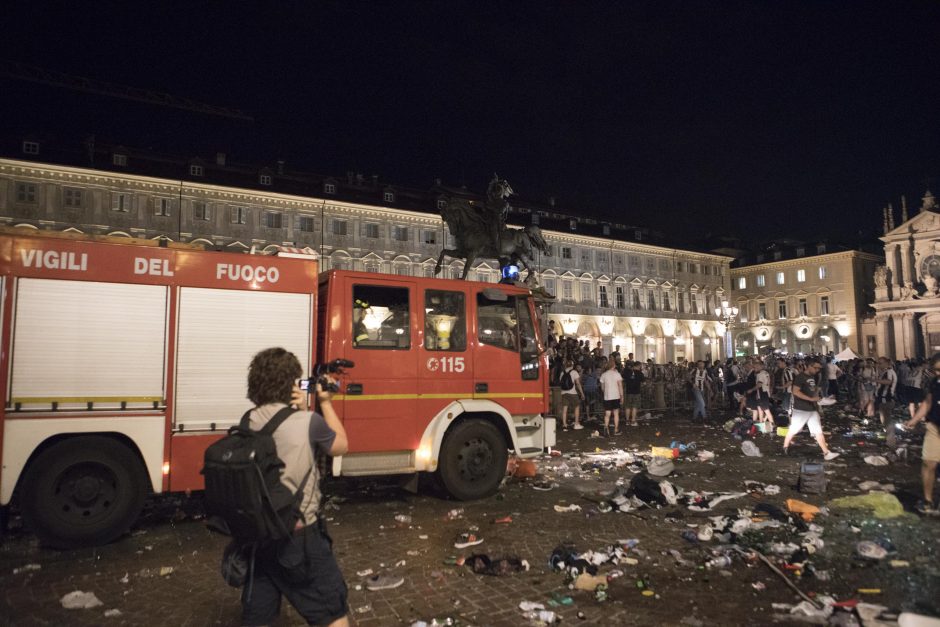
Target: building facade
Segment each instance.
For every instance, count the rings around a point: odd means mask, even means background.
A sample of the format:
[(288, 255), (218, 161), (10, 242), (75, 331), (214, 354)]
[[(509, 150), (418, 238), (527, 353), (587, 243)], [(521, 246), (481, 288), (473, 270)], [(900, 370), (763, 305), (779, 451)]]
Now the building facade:
[[(271, 168), (235, 168), (220, 154), (212, 162), (195, 159), (169, 168), (165, 162), (146, 160), (114, 148), (90, 166), (44, 160), (38, 145), (26, 158), (0, 158), (0, 223), (29, 228), (154, 239), (163, 238), (227, 250), (262, 250), (278, 245), (305, 247), (320, 253), (322, 269), (338, 268), (431, 277), (442, 247), (453, 239), (437, 211), (452, 191), (438, 184), (426, 191), (386, 185), (350, 172), (345, 179), (303, 176), (286, 172), (281, 163)], [(731, 257), (644, 243), (645, 230), (559, 214), (552, 205), (520, 204), (509, 218), (516, 224), (539, 224), (553, 254), (538, 258), (540, 282), (558, 298), (549, 315), (566, 334), (604, 345), (608, 351), (619, 345), (622, 353), (659, 362), (724, 357), (721, 340), (724, 330), (714, 316), (714, 307), (727, 296)], [(482, 261), (471, 270), (470, 279), (496, 282), (500, 271), (493, 261)], [(444, 276), (459, 277), (463, 267), (461, 261), (447, 261)]]
[(867, 353), (889, 356), (895, 359), (923, 358), (940, 351), (940, 292), (937, 287), (940, 280), (940, 207), (931, 192), (927, 190), (919, 211), (908, 219), (906, 204), (902, 201), (901, 223), (895, 227), (892, 210), (885, 218), (885, 234), (881, 239), (884, 244), (886, 264), (878, 268), (874, 276), (875, 287), (874, 316), (864, 326)]
[(734, 350), (737, 355), (759, 354), (771, 350), (800, 354), (839, 352), (848, 347), (860, 355), (865, 347), (863, 327), (874, 292), (873, 270), (884, 261), (876, 255), (856, 250), (830, 250), (825, 243), (779, 246), (760, 255), (740, 259), (731, 270), (731, 299), (739, 308), (738, 322), (733, 327)]

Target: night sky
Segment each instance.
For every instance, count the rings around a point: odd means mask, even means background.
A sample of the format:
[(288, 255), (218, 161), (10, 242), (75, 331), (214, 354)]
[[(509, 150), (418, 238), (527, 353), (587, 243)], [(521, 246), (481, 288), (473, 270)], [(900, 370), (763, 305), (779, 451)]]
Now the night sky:
[(130, 86), (149, 88), (250, 113), (253, 123), (188, 114), (2, 79), (0, 89), (18, 97), (0, 100), (5, 129), (38, 129), (49, 120), (111, 141), (209, 157), (222, 150), (247, 163), (285, 158), (291, 167), (340, 176), (350, 170), (425, 189), (436, 178), (482, 190), (494, 170), (509, 180), (520, 195), (542, 201), (554, 195), (564, 211), (660, 228), (678, 242), (711, 233), (746, 235), (754, 241), (775, 237), (854, 239), (879, 232), (882, 206), (907, 193), (910, 207), (918, 206), (925, 187), (940, 188), (940, 2), (427, 2), (163, 3), (75, 3), (53, 10), (43, 2), (6, 3), (0, 58)]

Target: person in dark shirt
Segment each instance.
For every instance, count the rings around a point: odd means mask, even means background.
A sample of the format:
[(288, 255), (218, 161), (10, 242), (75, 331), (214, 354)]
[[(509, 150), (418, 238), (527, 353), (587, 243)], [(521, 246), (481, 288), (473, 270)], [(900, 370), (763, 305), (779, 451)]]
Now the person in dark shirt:
[(625, 412), (625, 422), (630, 426), (637, 426), (637, 410), (639, 409), (641, 400), (641, 388), (645, 377), (642, 371), (642, 365), (638, 362), (628, 362), (624, 368), (623, 377), (624, 402)]
[(940, 460), (940, 353), (933, 355), (930, 361), (930, 368), (927, 374), (931, 375), (931, 383), (925, 396), (911, 420), (904, 424), (906, 429), (912, 429), (918, 423), (923, 420), (927, 423), (922, 452), (922, 485), (924, 498), (914, 507), (919, 513), (931, 515), (940, 515), (940, 511), (934, 501), (933, 494), (936, 478), (937, 465)]
[(821, 371), (821, 364), (816, 358), (807, 360), (805, 370), (794, 377), (791, 390), (793, 398), (793, 407), (791, 421), (783, 445), (784, 454), (786, 454), (793, 439), (808, 424), (810, 433), (816, 440), (823, 452), (825, 461), (830, 461), (839, 457), (839, 453), (831, 451), (826, 442), (822, 429), (817, 404), (821, 398), (816, 376)]

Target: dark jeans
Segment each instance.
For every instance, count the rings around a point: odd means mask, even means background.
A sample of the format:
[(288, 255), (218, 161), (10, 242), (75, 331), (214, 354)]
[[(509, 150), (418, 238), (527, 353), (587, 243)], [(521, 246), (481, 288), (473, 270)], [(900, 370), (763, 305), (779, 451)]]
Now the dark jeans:
[(282, 594), (310, 625), (328, 624), (348, 614), (347, 588), (332, 551), (332, 541), (322, 524), (316, 523), (296, 532), (292, 538), (268, 543), (258, 549), (253, 580), (242, 589), (242, 624), (248, 626), (271, 624), (279, 614)]

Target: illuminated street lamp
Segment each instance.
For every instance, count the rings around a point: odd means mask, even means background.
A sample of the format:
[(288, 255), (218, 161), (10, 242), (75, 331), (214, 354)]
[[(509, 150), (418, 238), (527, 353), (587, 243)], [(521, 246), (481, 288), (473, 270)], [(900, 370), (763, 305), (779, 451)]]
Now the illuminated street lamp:
[(728, 301), (721, 301), (721, 305), (715, 308), (715, 315), (725, 327), (725, 345), (726, 359), (733, 356), (732, 346), (731, 325), (734, 323), (739, 312), (738, 308), (730, 305)]

